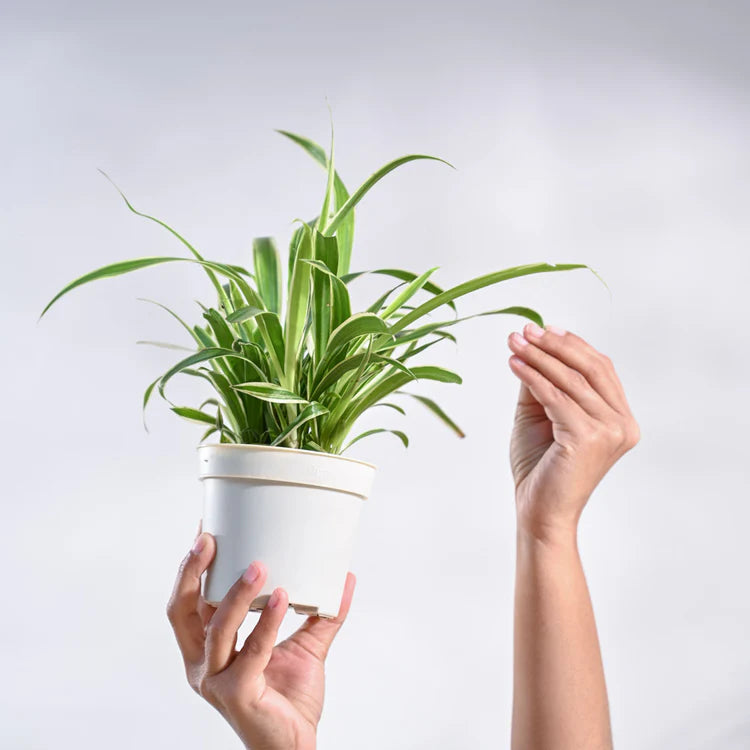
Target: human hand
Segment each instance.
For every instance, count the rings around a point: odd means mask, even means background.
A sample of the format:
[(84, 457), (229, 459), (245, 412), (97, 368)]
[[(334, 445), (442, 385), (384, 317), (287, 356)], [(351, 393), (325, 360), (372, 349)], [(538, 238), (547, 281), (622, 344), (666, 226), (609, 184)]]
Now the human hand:
[(561, 532), (565, 535), (575, 534), (579, 517), (591, 493), (613, 464), (640, 440), (639, 427), (630, 410), (621, 384), (610, 359), (576, 335), (553, 326), (542, 329), (533, 323), (525, 326), (523, 335), (513, 332), (507, 343), (514, 354), (509, 361), (512, 372), (522, 380), (510, 446), (510, 458), (516, 489), (516, 503), (519, 529), (545, 540)]
[(167, 614), (182, 653), (188, 681), (192, 688), (222, 714), (249, 750), (314, 750), (324, 695), (324, 662), (332, 641), (346, 618), (351, 602), (356, 581), (352, 572), (348, 573), (339, 613), (335, 620), (309, 616), (295, 633), (274, 647), (279, 627), (288, 608), (288, 595), (282, 588), (275, 589), (252, 631), (240, 649), (236, 650), (237, 632), (248, 613), (250, 604), (262, 589), (267, 573), (262, 562), (253, 562), (217, 607), (210, 606), (200, 594), (200, 578), (215, 555), (215, 539), (210, 533), (199, 533), (192, 549), (182, 561), (167, 609)]

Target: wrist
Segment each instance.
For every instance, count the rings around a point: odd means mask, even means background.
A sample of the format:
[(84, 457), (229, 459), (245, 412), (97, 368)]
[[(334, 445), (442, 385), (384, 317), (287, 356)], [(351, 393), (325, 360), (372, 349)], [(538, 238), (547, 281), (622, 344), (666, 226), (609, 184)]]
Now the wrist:
[(517, 514), (517, 540), (518, 544), (542, 546), (552, 549), (570, 549), (577, 550), (578, 518), (564, 519), (536, 518), (530, 519)]

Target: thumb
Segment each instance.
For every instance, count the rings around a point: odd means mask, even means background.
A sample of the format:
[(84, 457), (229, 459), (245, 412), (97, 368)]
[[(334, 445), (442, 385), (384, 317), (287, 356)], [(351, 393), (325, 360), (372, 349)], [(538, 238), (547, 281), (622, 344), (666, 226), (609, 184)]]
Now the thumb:
[(520, 385), (518, 400), (518, 406), (526, 406), (540, 403), (534, 397), (529, 388), (523, 381)]
[(348, 572), (339, 612), (335, 618), (330, 619), (318, 617), (308, 617), (301, 627), (288, 639), (300, 644), (322, 661), (325, 659), (335, 636), (343, 625), (350, 608), (356, 583), (356, 577), (352, 572)]

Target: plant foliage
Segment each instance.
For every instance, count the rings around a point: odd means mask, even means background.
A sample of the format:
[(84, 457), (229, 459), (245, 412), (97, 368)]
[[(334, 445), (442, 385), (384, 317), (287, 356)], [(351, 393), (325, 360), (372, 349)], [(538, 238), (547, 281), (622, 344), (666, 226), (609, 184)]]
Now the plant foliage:
[[(191, 326), (158, 302), (188, 333), (194, 345), (186, 355), (147, 387), (143, 400), (144, 412), (155, 389), (167, 402), (166, 385), (175, 375), (189, 375), (209, 382), (215, 394), (196, 408), (170, 404), (173, 413), (207, 428), (201, 440), (214, 436), (221, 442), (278, 445), (337, 454), (364, 437), (380, 433), (394, 434), (406, 447), (409, 438), (400, 430), (375, 428), (349, 438), (358, 419), (370, 408), (383, 405), (404, 414), (403, 407), (384, 400), (394, 395), (406, 395), (425, 406), (461, 438), (463, 432), (433, 399), (400, 390), (413, 381), (461, 382), (459, 375), (435, 365), (416, 364), (411, 360), (438, 342), (456, 339), (447, 328), (475, 316), (457, 317), (455, 300), (479, 289), (525, 275), (588, 268), (585, 264), (534, 263), (499, 270), (443, 290), (431, 280), (436, 268), (417, 274), (397, 268), (350, 273), (355, 207), (378, 181), (399, 166), (415, 160), (444, 161), (427, 155), (408, 155), (386, 164), (350, 195), (334, 167), (333, 138), (329, 154), (313, 141), (286, 131), (277, 131), (300, 146), (327, 170), (326, 188), (319, 217), (309, 222), (299, 222), (290, 241), (286, 279), (284, 284), (281, 259), (274, 239), (265, 236), (252, 241), (253, 269), (205, 259), (185, 238), (159, 219), (140, 212), (120, 193), (130, 211), (162, 226), (181, 243), (187, 255), (139, 258), (107, 265), (75, 279), (51, 299), (42, 315), (68, 291), (92, 281), (160, 264), (185, 261), (202, 267), (215, 290), (215, 305), (202, 308), (202, 321)], [(364, 273), (373, 273), (398, 281), (363, 311), (352, 312), (348, 285)], [(514, 314), (543, 325), (542, 317), (531, 308), (511, 306), (478, 315)], [(437, 322), (426, 317), (438, 308), (447, 308), (452, 316)], [(173, 349), (185, 348), (159, 342), (142, 342)]]

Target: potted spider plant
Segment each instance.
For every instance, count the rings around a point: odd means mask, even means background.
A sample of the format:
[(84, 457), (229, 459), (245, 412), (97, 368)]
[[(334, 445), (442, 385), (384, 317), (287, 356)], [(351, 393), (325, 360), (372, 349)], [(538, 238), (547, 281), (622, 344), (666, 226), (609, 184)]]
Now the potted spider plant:
[[(136, 210), (120, 190), (120, 194), (131, 212), (161, 225), (182, 245), (185, 255), (145, 257), (110, 264), (75, 279), (54, 296), (41, 315), (69, 291), (90, 282), (165, 263), (188, 262), (201, 267), (214, 289), (213, 302), (202, 306), (201, 321), (188, 323), (161, 304), (185, 331), (193, 350), (147, 386), (143, 399), (144, 412), (154, 392), (166, 400), (175, 414), (205, 427), (198, 449), (200, 477), (204, 487), (203, 529), (216, 537), (216, 555), (202, 582), (203, 597), (216, 605), (252, 559), (264, 560), (269, 572), (265, 587), (250, 609), (262, 610), (275, 586), (285, 587), (292, 607), (299, 613), (334, 617), (338, 612), (362, 503), (369, 496), (376, 466), (341, 455), (353, 444), (376, 433), (391, 433), (408, 447), (408, 437), (401, 430), (382, 427), (355, 434), (358, 419), (374, 406), (386, 406), (404, 415), (404, 407), (386, 399), (402, 395), (428, 408), (460, 438), (464, 433), (433, 399), (401, 388), (425, 380), (459, 384), (460, 375), (435, 365), (418, 363), (417, 358), (437, 343), (456, 340), (449, 328), (476, 315), (458, 317), (455, 300), (479, 289), (524, 275), (588, 268), (585, 264), (534, 263), (498, 270), (443, 290), (431, 280), (436, 267), (419, 274), (394, 268), (350, 272), (355, 208), (374, 185), (397, 167), (416, 160), (444, 160), (415, 153), (387, 163), (350, 195), (334, 167), (333, 137), (329, 153), (309, 139), (284, 131), (278, 131), (302, 148), (326, 169), (327, 177), (320, 213), (312, 222), (298, 222), (290, 240), (286, 275), (274, 240), (266, 236), (253, 240), (251, 269), (232, 263), (207, 259), (190, 243), (162, 220)], [(208, 382), (212, 395), (197, 407), (171, 403), (165, 392), (170, 380), (179, 374)], [(392, 281), (366, 310), (352, 311), (348, 285), (364, 273), (375, 273)], [(518, 314), (543, 326), (542, 316), (528, 307), (512, 306), (483, 312), (478, 315)], [(442, 320), (427, 316), (444, 309)]]

